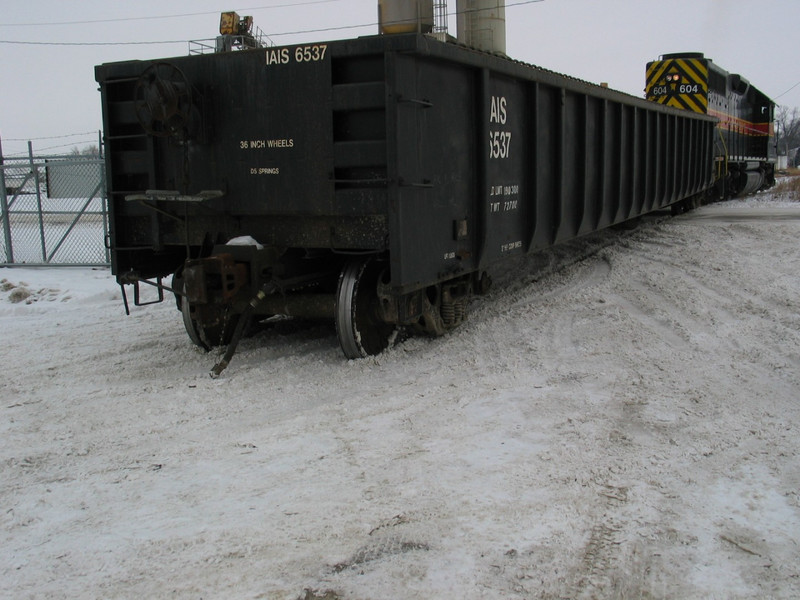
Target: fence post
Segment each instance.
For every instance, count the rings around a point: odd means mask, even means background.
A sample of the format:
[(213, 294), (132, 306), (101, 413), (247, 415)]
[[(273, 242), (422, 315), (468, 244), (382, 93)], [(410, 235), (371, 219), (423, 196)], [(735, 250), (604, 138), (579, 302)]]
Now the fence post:
[(34, 178), (36, 193), (40, 235), (41, 244), (42, 260), (43, 263), (47, 263), (46, 241), (44, 227), (44, 219), (42, 206), (41, 187), (38, 166), (35, 164), (32, 147), (32, 142), (28, 141), (29, 158), (30, 162), (31, 173)]
[(6, 251), (6, 262), (10, 264), (14, 263), (12, 242), (11, 238), (9, 209), (7, 197), (4, 162), (2, 148), (2, 138), (0, 137), (0, 210), (2, 210), (2, 223), (4, 239)]

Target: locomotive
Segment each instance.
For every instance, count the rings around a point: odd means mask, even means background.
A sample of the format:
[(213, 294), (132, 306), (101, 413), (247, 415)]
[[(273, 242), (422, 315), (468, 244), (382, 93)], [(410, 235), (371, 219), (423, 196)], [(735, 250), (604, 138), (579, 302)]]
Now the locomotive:
[(649, 101), (713, 116), (718, 119), (714, 150), (716, 194), (719, 198), (749, 194), (774, 184), (776, 152), (774, 137), (774, 102), (740, 75), (728, 73), (701, 53), (685, 53), (665, 54), (658, 60), (647, 63), (646, 71), (646, 96)]
[[(499, 31), (504, 17), (502, 0), (481, 0), (481, 11), (463, 12), (457, 40), (433, 30), (432, 2), (381, 3), (381, 34), (354, 39), (259, 49), (222, 39), (216, 47), (244, 49), (158, 60), (111, 63), (95, 67), (102, 96), (113, 271), (129, 310), (125, 287), (133, 285), (135, 305), (141, 304), (140, 283), (158, 287), (158, 301), (173, 293), (191, 341), (204, 348), (227, 344), (228, 350), (212, 374), (224, 369), (249, 323), (277, 315), (333, 319), (344, 356), (355, 359), (383, 351), (399, 328), (439, 336), (465, 320), (469, 298), (489, 289), (488, 266), (626, 221), (655, 210), (697, 202), (723, 175), (750, 183), (751, 159), (718, 161), (719, 147), (734, 148), (734, 136), (719, 143), (720, 127), (714, 112), (676, 109), (671, 102), (653, 102), (506, 58), (503, 33), (485, 37), (485, 31)], [(229, 15), (224, 23), (241, 23), (247, 35), (248, 22)], [(412, 14), (398, 16), (396, 8), (412, 5)], [(655, 67), (655, 81), (673, 72)]]

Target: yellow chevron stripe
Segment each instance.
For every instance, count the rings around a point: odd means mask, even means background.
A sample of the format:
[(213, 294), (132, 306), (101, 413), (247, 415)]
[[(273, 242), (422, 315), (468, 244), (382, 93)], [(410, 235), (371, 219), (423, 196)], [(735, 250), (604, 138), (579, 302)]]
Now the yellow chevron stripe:
[(690, 62), (699, 75), (706, 81), (708, 80), (708, 67), (707, 63), (699, 59), (692, 59)]
[(663, 69), (666, 61), (653, 61), (648, 67), (646, 77), (648, 82), (656, 83), (661, 74), (656, 75), (657, 72)]
[(686, 59), (682, 61), (682, 65), (687, 71), (691, 71), (694, 75), (695, 80), (699, 83), (707, 79), (708, 75), (707, 66), (703, 64), (703, 62), (698, 59)]
[(703, 113), (707, 112), (707, 98), (698, 94), (684, 94), (679, 96), (681, 100), (683, 100), (687, 107), (694, 112)]
[(672, 61), (662, 61), (654, 63), (655, 67), (654, 71), (651, 75), (648, 80), (648, 87), (651, 87), (657, 85), (663, 76), (665, 72), (670, 66)]
[(691, 59), (687, 60), (678, 60), (677, 62), (683, 74), (694, 84), (699, 85), (704, 93), (707, 93), (708, 89), (708, 72), (706, 67), (698, 59)]
[(692, 79), (693, 72), (689, 67), (687, 61), (683, 59), (675, 60), (675, 63), (682, 76), (684, 76), (689, 79), (691, 83), (698, 83)]

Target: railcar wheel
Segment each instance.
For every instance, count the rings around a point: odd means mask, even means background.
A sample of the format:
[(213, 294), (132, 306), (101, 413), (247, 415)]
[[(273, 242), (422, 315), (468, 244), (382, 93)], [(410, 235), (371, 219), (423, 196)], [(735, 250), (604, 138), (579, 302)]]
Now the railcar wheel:
[[(172, 286), (176, 293), (175, 295), (177, 306), (181, 312), (184, 326), (191, 341), (196, 345), (208, 351), (214, 347), (228, 344), (231, 340), (240, 316), (239, 314), (231, 314), (222, 307), (204, 307), (203, 313), (205, 324), (201, 325), (195, 317), (197, 312), (197, 307), (193, 307), (184, 294), (184, 284), (182, 268), (173, 275)], [(209, 320), (213, 324), (208, 324)]]
[(188, 300), (184, 297), (180, 298), (181, 306), (181, 310), (184, 326), (189, 337), (194, 344), (207, 350), (210, 349), (203, 342), (200, 337), (199, 330), (195, 322), (191, 316), (191, 308)]
[(240, 315), (226, 315), (219, 309), (220, 314), (213, 325), (202, 325), (193, 317), (191, 305), (186, 297), (181, 297), (181, 310), (185, 328), (189, 337), (194, 344), (208, 351), (217, 346), (227, 345), (232, 339)]
[(343, 269), (339, 279), (336, 300), (335, 320), (338, 339), (345, 356), (350, 359), (360, 358), (378, 354), (387, 347), (394, 329), (394, 325), (384, 322), (379, 315), (379, 302), (377, 288), (384, 271), (383, 264), (372, 259), (351, 261)]

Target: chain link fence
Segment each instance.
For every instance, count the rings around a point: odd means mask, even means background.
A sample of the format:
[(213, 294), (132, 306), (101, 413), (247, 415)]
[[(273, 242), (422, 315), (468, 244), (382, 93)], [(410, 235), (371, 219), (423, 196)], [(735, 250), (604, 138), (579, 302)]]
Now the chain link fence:
[(95, 156), (70, 155), (66, 156), (34, 157), (6, 159), (0, 166), (0, 205), (2, 225), (0, 240), (0, 266), (22, 265), (105, 266), (110, 265), (110, 257), (106, 242), (108, 231), (108, 216), (105, 192), (105, 171), (103, 158)]

